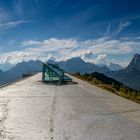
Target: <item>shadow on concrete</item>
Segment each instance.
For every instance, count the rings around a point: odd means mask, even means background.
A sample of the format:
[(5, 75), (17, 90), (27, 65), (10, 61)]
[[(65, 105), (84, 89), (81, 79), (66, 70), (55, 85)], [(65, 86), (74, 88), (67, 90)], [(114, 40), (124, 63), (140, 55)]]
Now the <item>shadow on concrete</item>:
[(42, 84), (51, 85), (60, 86), (69, 85), (78, 84), (78, 82), (72, 81), (59, 83), (57, 82), (44, 82), (41, 80), (36, 82), (38, 83), (36, 84)]

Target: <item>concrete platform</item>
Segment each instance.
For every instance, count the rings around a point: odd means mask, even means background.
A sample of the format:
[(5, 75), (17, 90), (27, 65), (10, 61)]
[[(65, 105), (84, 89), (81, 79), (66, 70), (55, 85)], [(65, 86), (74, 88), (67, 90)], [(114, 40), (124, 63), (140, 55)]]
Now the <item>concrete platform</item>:
[(78, 84), (72, 84), (59, 86), (51, 85), (46, 85), (41, 82), (41, 73), (34, 76), (18, 82), (12, 85), (6, 87), (0, 90), (0, 140), (140, 140), (140, 105), (120, 97), (109, 92), (89, 84), (74, 77), (74, 81), (78, 82)]

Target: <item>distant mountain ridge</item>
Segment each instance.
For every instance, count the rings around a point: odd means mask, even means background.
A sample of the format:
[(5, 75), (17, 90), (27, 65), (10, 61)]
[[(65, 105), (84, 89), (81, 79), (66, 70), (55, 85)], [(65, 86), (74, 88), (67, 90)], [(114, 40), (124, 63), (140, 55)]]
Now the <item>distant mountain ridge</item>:
[(104, 67), (100, 67), (96, 65), (93, 63), (86, 62), (79, 57), (74, 57), (76, 58), (72, 58), (65, 61), (62, 61), (58, 62), (58, 65), (67, 72), (71, 73), (80, 72), (82, 74), (87, 73), (91, 73), (97, 71), (101, 73), (105, 73), (109, 71), (110, 71), (107, 67), (103, 66)]
[(115, 63), (110, 62), (109, 64), (103, 64), (105, 63), (97, 64), (96, 65), (101, 67), (105, 66), (106, 67), (112, 71), (116, 71), (121, 69), (124, 68), (120, 65)]
[(112, 71), (116, 71), (122, 69), (122, 65), (121, 67), (119, 64), (111, 63), (113, 62), (109, 63), (110, 64), (106, 66)]
[[(0, 82), (1, 84), (17, 80), (18, 79), (22, 78), (22, 74), (32, 73), (37, 72), (41, 72), (42, 70), (42, 62), (38, 60), (34, 61), (32, 60), (27, 62), (22, 61), (24, 62), (19, 63), (10, 69), (10, 70), (3, 72), (1, 69), (0, 74)], [(101, 67), (97, 66), (94, 64), (87, 62), (86, 62), (79, 57), (74, 57), (76, 58), (72, 58), (65, 61), (62, 61), (58, 62), (59, 67), (70, 73), (80, 72), (82, 74), (87, 73), (91, 73), (97, 71), (101, 73), (105, 73), (109, 71), (110, 70), (106, 67), (105, 66)], [(57, 63), (57, 62), (53, 61), (55, 60), (48, 60), (49, 63)]]
[[(105, 74), (105, 75), (114, 79), (130, 87), (135, 89), (140, 90), (140, 56), (139, 54), (135, 54), (133, 58), (129, 65), (127, 67), (120, 70), (113, 71), (109, 71), (111, 70), (105, 66), (98, 66), (93, 63), (85, 62), (84, 60), (79, 57), (72, 58), (65, 61), (56, 62), (53, 60), (49, 60), (48, 62), (52, 63), (56, 63), (63, 69), (67, 72), (70, 73), (74, 73), (79, 72), (82, 74), (87, 73), (91, 73), (96, 72)], [(0, 70), (0, 82), (1, 84), (19, 79), (22, 77), (22, 74), (32, 73), (37, 72), (41, 72), (42, 70), (42, 62), (38, 60), (35, 61), (31, 60), (32, 61), (18, 63), (18, 64), (13, 67), (9, 70), (4, 72), (5, 71)], [(112, 64), (110, 65), (114, 65), (119, 68), (120, 67), (115, 65), (117, 64)]]
[(38, 60), (36, 61), (30, 60), (32, 61), (24, 62), (24, 61), (20, 63), (19, 63), (9, 70), (5, 72), (1, 71), (0, 72), (0, 83), (3, 84), (5, 83), (14, 81), (22, 78), (22, 74), (26, 74), (31, 73), (40, 72), (42, 69), (42, 62)]

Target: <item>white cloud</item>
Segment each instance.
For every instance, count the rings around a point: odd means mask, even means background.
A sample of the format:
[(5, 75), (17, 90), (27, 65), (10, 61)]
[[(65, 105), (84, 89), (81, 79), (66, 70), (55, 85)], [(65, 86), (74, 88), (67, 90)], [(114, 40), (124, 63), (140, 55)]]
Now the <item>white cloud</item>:
[[(21, 44), (27, 46), (21, 51), (15, 51), (3, 54), (0, 55), (0, 61), (7, 61), (6, 57), (7, 58), (11, 58), (7, 60), (11, 63), (17, 63), (18, 61), (34, 59), (38, 59), (45, 60), (51, 57), (54, 57), (57, 61), (67, 59), (73, 57), (79, 56), (85, 60), (88, 61), (96, 63), (103, 62), (107, 61), (106, 60), (107, 55), (111, 54), (112, 55), (125, 55), (129, 53), (136, 52), (140, 52), (140, 46), (139, 48), (140, 41), (130, 40), (118, 40), (106, 38), (102, 38), (91, 40), (80, 41), (75, 39), (65, 39), (52, 38), (41, 41), (39, 41), (33, 40), (25, 41)], [(95, 56), (99, 56), (96, 58), (95, 60)], [(122, 63), (124, 62), (119, 62)]]
[(64, 55), (66, 56), (59, 60), (64, 60), (69, 59), (73, 57), (80, 57), (84, 60), (89, 62), (93, 62), (92, 57), (94, 55), (92, 51), (88, 49), (87, 50), (83, 49), (79, 49), (81, 50), (73, 51), (72, 51), (70, 55)]
[(82, 53), (84, 54), (82, 55), (83, 59), (92, 59), (93, 53), (93, 52), (89, 50)]
[(21, 43), (25, 46), (29, 46), (40, 45), (42, 44), (38, 41), (28, 40), (30, 41), (25, 41)]
[(19, 25), (27, 22), (26, 20), (19, 20), (17, 21), (13, 21), (2, 23), (0, 23), (0, 29), (4, 30), (12, 28), (14, 28)]
[(12, 63), (12, 64), (20, 62), (24, 60), (31, 60), (33, 57), (29, 54), (27, 52), (17, 51), (13, 51), (13, 52), (2, 54), (0, 56), (0, 63)]
[(118, 35), (123, 29), (131, 25), (132, 23), (129, 21), (123, 21), (125, 22), (121, 21), (117, 28), (114, 32), (114, 35)]
[(99, 54), (95, 60), (94, 63), (97, 64), (103, 64), (104, 65), (105, 64), (106, 66), (107, 62), (107, 55), (105, 54)]
[(111, 25), (110, 23), (109, 23), (106, 29), (105, 35), (108, 35), (110, 33)]

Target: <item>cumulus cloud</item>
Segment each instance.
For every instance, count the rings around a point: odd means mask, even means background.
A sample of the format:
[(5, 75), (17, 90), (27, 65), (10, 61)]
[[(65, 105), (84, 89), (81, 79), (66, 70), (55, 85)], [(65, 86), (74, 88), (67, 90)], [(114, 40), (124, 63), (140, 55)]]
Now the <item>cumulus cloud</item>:
[(69, 55), (64, 55), (66, 56), (59, 60), (64, 60), (69, 59), (73, 57), (80, 57), (85, 61), (92, 62), (93, 61), (92, 57), (94, 54), (92, 53), (94, 52), (88, 49), (86, 50), (84, 49), (80, 49), (82, 50), (71, 51), (73, 52)]
[(32, 58), (33, 57), (29, 54), (28, 53), (28, 52), (14, 51), (13, 52), (2, 54), (0, 56), (0, 63), (12, 63), (12, 64), (20, 62), (24, 60), (31, 60)]
[(107, 63), (107, 55), (105, 54), (99, 54), (95, 60), (96, 65), (97, 64), (101, 64), (106, 65)]
[[(134, 52), (134, 51), (139, 52), (140, 52), (140, 46), (139, 48), (140, 41), (131, 40), (127, 39), (124, 40), (120, 39), (121, 40), (106, 38), (102, 38), (91, 40), (82, 40), (84, 41), (73, 39), (62, 39), (54, 38), (50, 38), (42, 41), (30, 40), (29, 40), (22, 42), (22, 45), (27, 46), (21, 51), (15, 51), (3, 54), (1, 54), (0, 59), (0, 61), (5, 60), (6, 62), (6, 58), (10, 57), (10, 59), (7, 59), (12, 63), (17, 63), (18, 61), (34, 59), (38, 59), (45, 60), (50, 58), (53, 57), (58, 61), (63, 59), (64, 60), (72, 57), (76, 57), (78, 56), (84, 59), (84, 60), (96, 63), (101, 63), (106, 62), (107, 55), (118, 55), (122, 54), (123, 55)], [(97, 56), (97, 58), (94, 57)]]
[(87, 50), (81, 49), (82, 50), (77, 50), (72, 52), (70, 56), (71, 57), (80, 57), (87, 58), (91, 58), (92, 54), (93, 54), (91, 50)]
[(84, 60), (85, 59), (87, 58), (88, 59), (92, 59), (93, 53), (93, 52), (89, 50), (89, 51), (84, 52), (82, 56)]
[(31, 40), (22, 42), (24, 43), (21, 43), (25, 46), (31, 46), (40, 45), (40, 47), (44, 48), (48, 48), (49, 50), (57, 48), (55, 49), (61, 49), (66, 48), (64, 49), (69, 49), (77, 45), (77, 41), (72, 39), (64, 39), (50, 38), (50, 39), (42, 41), (38, 42), (40, 41)]

